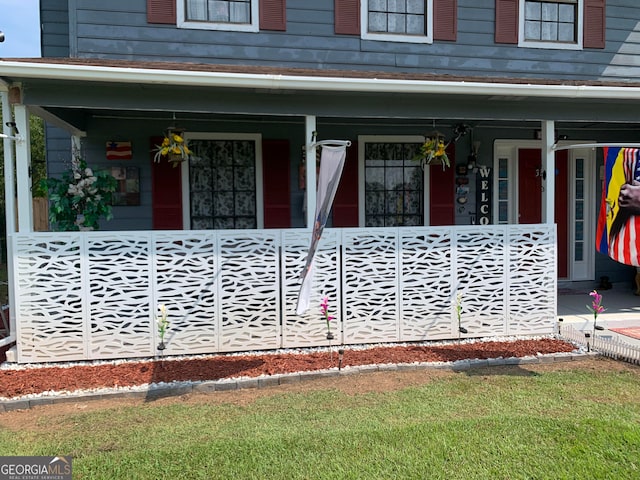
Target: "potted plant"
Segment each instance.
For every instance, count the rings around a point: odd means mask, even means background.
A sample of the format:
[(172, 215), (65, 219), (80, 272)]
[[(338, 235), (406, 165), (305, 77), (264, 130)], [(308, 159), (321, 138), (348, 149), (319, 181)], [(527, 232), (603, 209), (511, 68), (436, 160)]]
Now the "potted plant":
[(420, 161), (423, 169), (426, 165), (435, 164), (441, 164), (445, 168), (450, 166), (450, 161), (447, 155), (446, 150), (448, 143), (445, 144), (444, 135), (436, 131), (427, 136), (424, 143), (420, 146), (420, 153), (416, 158), (416, 160)]

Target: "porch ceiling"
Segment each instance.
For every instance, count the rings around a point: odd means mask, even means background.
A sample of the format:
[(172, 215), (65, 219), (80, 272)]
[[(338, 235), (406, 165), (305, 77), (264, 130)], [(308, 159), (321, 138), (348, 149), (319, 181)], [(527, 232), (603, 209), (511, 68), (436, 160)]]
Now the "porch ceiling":
[(622, 123), (635, 127), (640, 99), (640, 85), (602, 82), (556, 82), (537, 79), (457, 78), (432, 75), (405, 75), (380, 72), (337, 72), (255, 67), (73, 59), (0, 59), (0, 78), (8, 85), (21, 84), (24, 105), (43, 108), (67, 124), (84, 131), (90, 118), (106, 115), (151, 118), (165, 112), (178, 112), (205, 119), (213, 115), (294, 116), (312, 115), (330, 118), (382, 119), (404, 121), (431, 119), (448, 120), (462, 119), (477, 123), (499, 121), (512, 126), (544, 120), (581, 124)]

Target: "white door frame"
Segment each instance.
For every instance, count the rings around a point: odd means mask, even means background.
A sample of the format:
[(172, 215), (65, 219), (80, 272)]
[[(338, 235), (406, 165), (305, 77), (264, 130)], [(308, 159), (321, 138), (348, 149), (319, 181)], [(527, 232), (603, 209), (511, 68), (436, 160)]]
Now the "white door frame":
[[(570, 201), (568, 216), (568, 257), (569, 264), (567, 280), (575, 281), (586, 280), (593, 280), (595, 273), (595, 239), (596, 217), (599, 206), (596, 196), (595, 182), (596, 178), (596, 152), (592, 147), (569, 149), (569, 162), (567, 194)], [(493, 197), (493, 224), (517, 224), (519, 208), (517, 186), (518, 172), (518, 149), (531, 148), (543, 149), (543, 143), (539, 140), (524, 140), (511, 139), (507, 140), (495, 140), (493, 151), (493, 188), (495, 193)], [(584, 179), (576, 178), (576, 163), (578, 159), (583, 160), (583, 169)], [(507, 180), (506, 198), (500, 198), (499, 191), (500, 183)], [(507, 174), (506, 178), (500, 178), (499, 165), (506, 162)], [(584, 201), (581, 205), (575, 200), (579, 185), (582, 189)], [(589, 141), (559, 141), (558, 146), (583, 143), (594, 143)], [(582, 239), (576, 236), (577, 222), (583, 222)], [(500, 219), (500, 203), (507, 212), (506, 218)], [(583, 209), (582, 220), (575, 217), (579, 208)], [(582, 257), (576, 261), (576, 255), (582, 246)], [(539, 201), (543, 202), (544, 190)], [(547, 187), (544, 180), (543, 187)]]

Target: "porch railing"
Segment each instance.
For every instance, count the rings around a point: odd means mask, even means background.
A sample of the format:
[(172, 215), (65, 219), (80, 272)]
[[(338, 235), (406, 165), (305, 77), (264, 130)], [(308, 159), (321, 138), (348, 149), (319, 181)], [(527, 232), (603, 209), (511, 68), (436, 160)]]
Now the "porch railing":
[[(295, 312), (301, 271), (310, 239), (310, 230), (69, 232), (18, 234), (11, 236), (14, 268), (18, 362), (34, 362), (141, 357), (157, 355), (158, 338), (155, 319), (159, 304), (166, 304), (171, 325), (165, 338), (167, 355), (244, 351), (327, 345), (326, 328), (319, 311), (320, 298), (328, 296), (330, 313), (338, 318), (332, 327), (336, 337), (332, 344), (355, 344), (553, 333), (556, 320), (556, 269), (555, 226), (549, 225), (478, 226), (408, 228), (325, 229), (314, 264), (312, 308), (300, 317)], [(468, 333), (460, 334), (455, 307), (457, 293), (462, 303), (461, 325)]]

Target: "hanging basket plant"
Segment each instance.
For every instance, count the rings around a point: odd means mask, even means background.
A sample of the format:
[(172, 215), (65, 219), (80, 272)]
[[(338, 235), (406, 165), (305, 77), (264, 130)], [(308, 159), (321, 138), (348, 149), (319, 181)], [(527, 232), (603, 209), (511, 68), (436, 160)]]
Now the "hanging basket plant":
[(177, 166), (182, 162), (189, 159), (192, 153), (188, 146), (183, 134), (185, 129), (172, 128), (168, 128), (165, 134), (162, 142), (160, 145), (156, 145), (153, 151), (155, 152), (154, 159), (155, 162), (159, 162), (164, 159), (172, 163), (175, 168)]
[(444, 135), (436, 131), (426, 137), (425, 141), (420, 148), (420, 153), (416, 158), (416, 160), (420, 161), (423, 169), (427, 165), (442, 165), (443, 169), (450, 166), (450, 161), (446, 153), (446, 149), (448, 145), (445, 141)]

